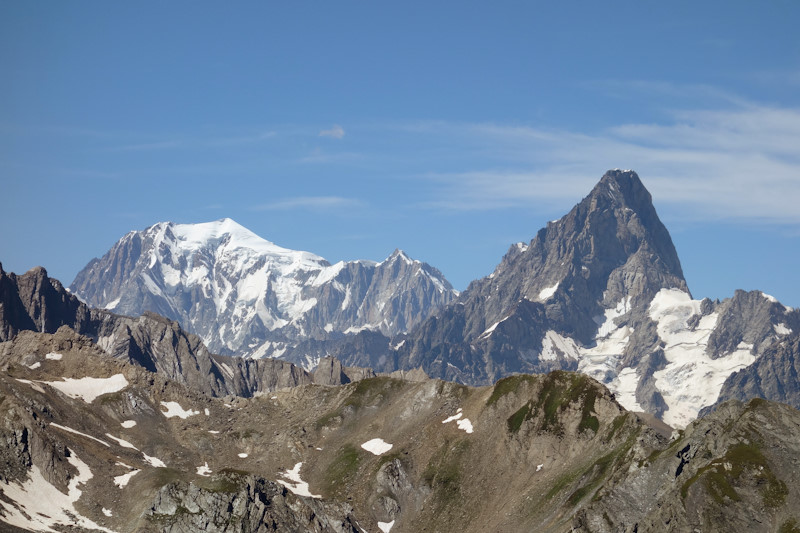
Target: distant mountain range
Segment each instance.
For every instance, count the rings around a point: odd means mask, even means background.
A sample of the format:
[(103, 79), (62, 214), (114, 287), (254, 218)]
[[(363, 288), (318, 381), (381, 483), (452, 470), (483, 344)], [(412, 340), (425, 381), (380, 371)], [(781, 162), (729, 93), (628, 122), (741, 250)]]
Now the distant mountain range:
[[(269, 532), (376, 533), (488, 531), (599, 532), (626, 531), (800, 531), (800, 413), (800, 313), (757, 291), (739, 291), (725, 301), (695, 300), (690, 294), (673, 245), (636, 173), (617, 170), (606, 173), (591, 193), (562, 218), (547, 225), (528, 243), (513, 244), (494, 272), (457, 295), (436, 270), (397, 251), (380, 264), (361, 261), (331, 265), (312, 254), (281, 249), (228, 220), (191, 226), (165, 223), (125, 236), (104, 258), (91, 262), (68, 291), (40, 266), (20, 275), (0, 270), (0, 523), (2, 531), (51, 531), (263, 533)], [(183, 328), (189, 316), (190, 327), (242, 356), (213, 354), (201, 337)], [(129, 305), (151, 307), (181, 316), (174, 321), (151, 311), (119, 313)], [(74, 293), (110, 308), (90, 307)], [(281, 353), (281, 359), (258, 357), (262, 352)]]
[[(458, 294), (437, 269), (410, 258), (398, 249), (381, 263), (362, 260), (331, 264), (312, 253), (285, 249), (261, 238), (230, 219), (223, 220), (201, 224), (160, 223), (143, 230), (128, 233), (101, 258), (91, 261), (75, 278), (69, 289), (90, 305), (130, 315), (151, 311), (180, 322), (187, 330), (200, 336), (209, 348), (217, 353), (255, 358), (267, 356), (278, 357), (302, 339), (332, 339), (363, 330), (370, 330), (393, 336), (411, 329)], [(297, 361), (308, 369), (316, 366), (317, 358)]]
[(177, 321), (187, 330), (201, 337), (212, 352), (250, 358), (277, 357), (311, 370), (323, 357), (335, 357), (348, 367), (371, 368), (378, 372), (422, 370), (429, 376), (474, 385), (488, 384), (513, 373), (541, 373), (559, 369), (583, 372), (604, 383), (627, 409), (652, 413), (670, 424), (682, 427), (721, 398), (747, 399), (740, 391), (791, 402), (800, 392), (793, 378), (800, 314), (764, 293), (738, 291), (724, 302), (692, 299), (669, 233), (658, 217), (650, 195), (634, 171), (614, 170), (607, 172), (590, 193), (565, 216), (541, 229), (530, 242), (513, 244), (493, 272), (457, 294), (438, 270), (396, 251), (383, 262), (355, 261), (331, 265), (317, 255), (279, 248), (228, 219), (197, 225), (163, 223), (124, 236), (106, 255), (89, 263), (78, 275), (69, 290), (91, 305), (134, 316), (150, 310)]

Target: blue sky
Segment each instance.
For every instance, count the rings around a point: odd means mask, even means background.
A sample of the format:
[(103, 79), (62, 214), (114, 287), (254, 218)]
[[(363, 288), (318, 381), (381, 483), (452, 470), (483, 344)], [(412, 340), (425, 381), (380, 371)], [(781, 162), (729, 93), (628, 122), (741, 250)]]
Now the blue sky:
[(161, 221), (200, 222), (230, 217), (280, 246), (311, 251), (330, 259), (384, 259), (396, 246), (439, 268), (458, 289), (491, 272), (512, 242), (529, 241), (543, 224), (568, 212), (609, 168), (632, 168), (640, 174), (674, 240), (694, 297), (725, 298), (738, 288), (764, 290), (791, 306), (800, 306), (800, 207), (800, 3), (796, 2), (404, 2), (1, 2), (0, 9), (0, 257), (4, 270), (22, 272), (39, 264), (67, 284), (92, 257), (102, 255), (122, 234)]

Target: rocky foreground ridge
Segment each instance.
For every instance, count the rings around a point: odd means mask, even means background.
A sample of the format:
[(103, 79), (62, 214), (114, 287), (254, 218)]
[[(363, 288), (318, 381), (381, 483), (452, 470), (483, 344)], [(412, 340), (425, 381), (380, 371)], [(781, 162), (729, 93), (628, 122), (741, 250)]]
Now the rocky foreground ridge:
[(800, 411), (768, 401), (729, 402), (679, 432), (624, 409), (603, 385), (584, 375), (564, 371), (504, 378), (492, 386), (476, 388), (438, 380), (408, 381), (379, 376), (337, 386), (307, 384), (249, 398), (216, 398), (134, 364), (111, 357), (93, 341), (65, 327), (52, 334), (25, 331), (0, 346), (0, 519), (10, 531), (60, 531), (71, 525), (76, 531), (169, 532), (203, 530), (213, 532), (311, 531), (323, 532), (502, 531), (789, 531), (797, 525), (800, 502)]

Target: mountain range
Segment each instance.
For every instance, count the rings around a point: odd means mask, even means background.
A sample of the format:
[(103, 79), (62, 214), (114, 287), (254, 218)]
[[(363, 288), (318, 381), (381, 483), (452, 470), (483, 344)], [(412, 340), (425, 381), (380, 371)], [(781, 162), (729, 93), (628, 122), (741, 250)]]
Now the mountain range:
[(382, 263), (359, 261), (331, 265), (312, 254), (278, 248), (228, 219), (194, 226), (163, 223), (126, 235), (107, 255), (88, 264), (68, 290), (39, 267), (20, 275), (0, 270), (0, 518), (4, 531), (233, 532), (294, 531), (396, 533), (408, 531), (800, 531), (800, 476), (795, 468), (800, 457), (799, 312), (758, 291), (739, 291), (724, 301), (694, 300), (684, 279), (677, 253), (645, 187), (633, 171), (613, 170), (566, 216), (547, 225), (529, 242), (512, 245), (493, 272), (458, 295), (437, 270), (396, 251)]
[[(437, 308), (450, 302), (458, 294), (437, 269), (410, 258), (398, 249), (382, 262), (359, 260), (332, 264), (312, 253), (285, 249), (261, 238), (229, 218), (214, 222), (198, 224), (158, 223), (142, 231), (129, 232), (101, 258), (91, 261), (75, 278), (69, 289), (88, 304), (128, 315), (137, 315), (151, 311), (180, 322), (186, 329), (200, 336), (209, 348), (217, 353), (255, 358), (267, 356), (278, 357), (299, 340), (336, 338), (346, 334), (368, 329), (392, 336), (412, 328)], [(317, 358), (301, 362), (308, 370), (316, 366)]]
[(312, 369), (321, 358), (332, 355), (348, 366), (372, 368), (381, 372), (421, 368), (430, 376), (472, 385), (486, 385), (513, 373), (540, 373), (558, 369), (580, 371), (605, 384), (629, 410), (650, 412), (672, 425), (684, 426), (720, 398), (734, 398), (738, 387), (727, 379), (761, 361), (762, 354), (780, 351), (782, 343), (800, 331), (800, 313), (759, 292), (738, 291), (724, 302), (692, 298), (675, 247), (637, 173), (627, 170), (611, 170), (568, 214), (542, 228), (530, 242), (513, 244), (493, 272), (458, 294), (434, 267), (411, 260), (398, 250), (381, 263), (358, 261), (331, 265), (311, 253), (286, 250), (258, 237), (229, 219), (198, 225), (159, 224), (124, 236), (106, 255), (87, 264), (69, 288), (88, 304), (135, 316), (149, 310), (171, 318), (200, 337), (213, 352), (251, 357), (272, 356)]

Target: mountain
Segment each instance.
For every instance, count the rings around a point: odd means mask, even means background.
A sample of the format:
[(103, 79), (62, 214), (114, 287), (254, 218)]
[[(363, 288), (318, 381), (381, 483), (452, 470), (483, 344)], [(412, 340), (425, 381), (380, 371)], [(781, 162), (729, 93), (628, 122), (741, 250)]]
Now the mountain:
[(800, 411), (764, 400), (727, 403), (680, 432), (624, 409), (603, 385), (584, 375), (559, 370), (546, 375), (518, 375), (478, 388), (437, 380), (410, 382), (380, 376), (336, 386), (304, 385), (250, 398), (216, 398), (112, 355), (64, 326), (54, 334), (26, 331), (0, 345), (0, 518), (4, 531), (51, 531), (263, 533), (268, 531), (338, 533), (499, 531), (586, 532), (635, 531), (792, 531), (800, 518), (800, 474), (795, 467), (800, 453)]
[[(340, 262), (333, 265), (311, 253), (285, 249), (261, 238), (229, 218), (214, 222), (198, 224), (158, 223), (142, 231), (129, 232), (101, 258), (92, 260), (75, 278), (69, 289), (90, 305), (129, 315), (139, 315), (148, 310), (178, 321), (189, 331), (200, 336), (213, 352), (249, 357), (278, 356), (301, 340), (334, 338), (367, 329), (391, 336), (408, 331), (458, 294), (437, 269), (410, 258), (398, 249), (382, 262), (360, 261)], [(315, 367), (316, 360), (300, 361), (307, 369)]]
[(528, 243), (514, 244), (489, 276), (473, 282), (457, 299), (407, 334), (391, 340), (369, 339), (372, 352), (361, 348), (367, 338), (348, 340), (325, 351), (351, 365), (372, 366), (378, 371), (422, 367), (429, 376), (476, 385), (488, 384), (512, 373), (541, 373), (558, 369), (582, 371), (607, 385), (627, 409), (653, 413), (672, 425), (682, 427), (695, 418), (700, 410), (715, 403), (727, 377), (751, 365), (800, 326), (800, 314), (761, 292), (739, 292), (723, 302), (692, 299), (668, 231), (658, 217), (650, 195), (634, 171), (613, 170), (606, 173), (592, 191), (563, 218), (549, 223)]
[[(90, 308), (65, 289), (59, 281), (48, 277), (45, 268), (37, 267), (20, 276), (5, 272), (0, 264), (0, 343), (11, 341), (32, 332), (55, 334), (73, 332), (81, 336), (80, 344), (94, 343), (97, 348), (113, 358), (133, 364), (211, 396), (250, 396), (317, 381), (314, 375), (286, 361), (265, 358), (254, 360), (217, 355), (210, 352), (200, 338), (181, 329), (178, 323), (150, 312), (138, 317), (121, 316), (106, 310)], [(374, 375), (371, 370), (338, 366), (338, 375), (331, 371), (327, 377), (320, 373), (318, 379), (325, 384), (339, 384)]]

